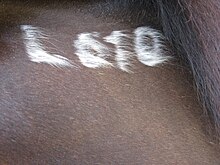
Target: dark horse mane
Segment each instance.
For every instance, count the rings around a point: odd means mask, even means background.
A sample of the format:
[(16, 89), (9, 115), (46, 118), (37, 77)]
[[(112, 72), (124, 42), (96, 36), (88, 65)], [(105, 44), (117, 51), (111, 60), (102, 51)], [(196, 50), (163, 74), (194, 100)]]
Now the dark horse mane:
[[(220, 40), (220, 2), (217, 0), (211, 0), (207, 1), (199, 0), (147, 0), (137, 1), (127, 0), (126, 3), (130, 5), (132, 9), (136, 6), (135, 10), (139, 10), (144, 6), (149, 9), (149, 4), (154, 7), (154, 10), (158, 13), (157, 17), (161, 20), (162, 30), (165, 36), (170, 42), (174, 51), (190, 69), (193, 76), (197, 92), (202, 105), (207, 123), (207, 130), (209, 134), (214, 134), (218, 140), (220, 133), (220, 58), (220, 46), (219, 48)], [(125, 4), (125, 1), (119, 1), (124, 4)]]
[[(196, 88), (198, 92), (199, 98), (201, 102), (204, 109), (205, 116), (209, 118), (207, 125), (208, 127), (208, 132), (210, 133), (214, 131), (217, 138), (219, 137), (220, 133), (220, 63), (220, 46), (219, 48), (220, 40), (220, 2), (217, 0), (201, 1), (203, 0), (155, 0), (154, 3), (158, 11), (161, 18), (162, 24), (162, 28), (165, 35), (172, 44), (177, 53), (187, 64), (190, 68), (193, 75)], [(213, 128), (209, 126), (214, 126), (214, 130)]]

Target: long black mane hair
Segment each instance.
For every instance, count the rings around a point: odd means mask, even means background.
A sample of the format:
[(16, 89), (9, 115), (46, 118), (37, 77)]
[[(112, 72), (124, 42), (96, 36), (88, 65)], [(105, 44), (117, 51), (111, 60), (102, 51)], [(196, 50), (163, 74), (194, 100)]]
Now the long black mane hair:
[(207, 123), (209, 133), (215, 132), (216, 138), (218, 139), (220, 132), (220, 18), (220, 1), (216, 0), (202, 1), (204, 0), (156, 0), (153, 2), (158, 11), (159, 15), (162, 25), (162, 29), (167, 39), (172, 43), (173, 47), (178, 55), (186, 62), (190, 69), (193, 75), (196, 88), (206, 116), (209, 119)]

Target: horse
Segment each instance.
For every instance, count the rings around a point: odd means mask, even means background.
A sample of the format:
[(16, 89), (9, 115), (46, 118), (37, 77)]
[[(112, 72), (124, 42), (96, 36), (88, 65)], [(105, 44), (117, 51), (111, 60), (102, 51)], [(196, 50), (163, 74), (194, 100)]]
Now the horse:
[(19, 164), (126, 164), (136, 165), (149, 164), (162, 165), (179, 164), (183, 165), (194, 164), (207, 164), (218, 165), (220, 161), (220, 152), (218, 142), (220, 126), (219, 97), (219, 39), (220, 30), (219, 26), (220, 4), (217, 0), (204, 1), (180, 0), (143, 0), (139, 1), (127, 0), (62, 1), (56, 0), (43, 2), (35, 1), (15, 1), (8, 0), (0, 3), (0, 38), (0, 124), (0, 164), (4, 165)]

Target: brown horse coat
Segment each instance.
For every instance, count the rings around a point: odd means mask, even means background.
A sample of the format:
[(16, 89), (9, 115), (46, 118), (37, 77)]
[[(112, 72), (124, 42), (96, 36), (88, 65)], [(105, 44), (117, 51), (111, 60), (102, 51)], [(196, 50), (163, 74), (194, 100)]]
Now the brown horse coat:
[[(130, 5), (121, 1), (97, 1), (69, 2), (63, 1), (38, 3), (21, 1), (15, 2), (10, 1), (0, 2), (1, 9), (0, 26), (1, 30), (0, 67), (0, 164), (116, 164), (162, 164), (166, 165), (175, 164), (185, 165), (198, 164), (204, 164), (218, 165), (220, 161), (220, 155), (219, 148), (204, 134), (204, 124), (202, 108), (197, 101), (197, 95), (191, 79), (194, 77), (203, 99), (204, 105), (208, 110), (211, 119), (218, 129), (218, 99), (219, 93), (218, 74), (210, 73), (211, 67), (216, 70), (218, 59), (218, 50), (215, 46), (218, 42), (218, 36), (213, 36), (219, 29), (214, 27), (210, 29), (214, 33), (207, 33), (203, 30), (209, 27), (208, 23), (216, 20), (218, 12), (212, 14), (212, 19), (206, 14), (202, 17), (200, 12), (214, 6), (218, 7), (218, 2), (214, 5), (214, 0), (203, 4), (201, 1), (184, 3), (178, 4), (175, 0), (172, 5), (167, 1), (142, 1)], [(149, 26), (155, 29), (162, 30), (167, 39), (170, 55), (179, 54), (186, 58), (193, 70), (193, 76), (188, 71), (186, 67), (181, 66), (179, 62), (173, 61), (157, 67), (146, 67), (136, 59), (133, 64), (132, 73), (123, 72), (116, 67), (92, 69), (82, 65), (75, 53), (74, 40), (77, 40), (77, 35), (86, 32), (100, 32), (102, 36), (106, 36), (115, 30), (125, 30), (132, 31), (140, 26)], [(72, 62), (75, 67), (57, 67), (42, 63), (35, 63), (29, 60), (21, 25), (30, 25), (40, 28), (48, 37), (48, 42), (42, 42), (48, 50), (61, 54)], [(212, 63), (202, 64), (196, 61), (200, 55), (201, 59), (213, 51)], [(198, 53), (201, 42), (210, 48)], [(181, 29), (180, 23), (186, 21), (192, 23), (189, 27), (184, 25), (185, 29)], [(176, 12), (181, 15), (173, 15), (173, 5), (177, 5)], [(207, 22), (207, 27), (201, 28), (203, 24), (203, 17)], [(177, 7), (188, 8), (187, 12)], [(156, 17), (160, 8), (160, 17)], [(107, 60), (112, 62), (112, 56)], [(172, 26), (174, 32), (169, 31)], [(180, 34), (180, 29), (185, 34)], [(188, 57), (192, 52), (192, 58)], [(197, 55), (195, 61), (193, 55)], [(171, 23), (167, 24), (168, 19)]]

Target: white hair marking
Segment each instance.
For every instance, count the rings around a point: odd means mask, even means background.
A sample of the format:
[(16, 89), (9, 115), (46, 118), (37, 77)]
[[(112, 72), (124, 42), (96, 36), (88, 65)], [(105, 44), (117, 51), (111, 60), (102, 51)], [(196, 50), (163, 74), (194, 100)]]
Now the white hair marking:
[[(113, 67), (117, 67), (121, 70), (127, 72), (131, 72), (132, 64), (135, 56), (142, 64), (153, 67), (157, 65), (163, 63), (167, 62), (170, 58), (166, 54), (163, 35), (158, 31), (154, 29), (147, 27), (139, 27), (132, 32), (127, 31), (114, 31), (108, 36), (102, 38), (98, 32), (86, 33), (82, 33), (78, 34), (77, 39), (73, 41), (73, 45), (76, 49), (75, 53), (78, 57), (80, 62), (85, 66), (89, 68), (98, 68)], [(29, 25), (21, 25), (21, 29), (23, 32), (24, 43), (26, 48), (26, 51), (31, 61), (38, 63), (45, 63), (49, 64), (53, 66), (62, 67), (71, 67), (73, 66), (72, 62), (68, 59), (60, 55), (51, 53), (46, 50), (42, 42), (49, 38), (43, 32), (40, 28)], [(109, 62), (109, 58), (115, 54), (115, 64)], [(107, 43), (112, 43), (115, 47), (115, 51), (107, 45)]]
[(165, 62), (168, 61), (169, 57), (165, 55), (164, 47), (165, 47), (162, 40), (163, 40), (163, 35), (156, 30), (148, 27), (138, 27), (134, 32), (135, 36), (134, 43), (134, 48), (136, 52), (138, 60), (142, 63), (148, 66), (152, 66), (152, 67)]
[(71, 62), (66, 58), (62, 56), (57, 54), (53, 54), (45, 50), (45, 48), (41, 41), (41, 39), (45, 39), (49, 38), (43, 33), (43, 31), (36, 27), (29, 25), (21, 25), (20, 27), (23, 32), (24, 43), (26, 48), (26, 51), (29, 57), (32, 62), (41, 63), (46, 63), (53, 66), (62, 67), (71, 67), (73, 66)]
[(116, 51), (116, 55), (115, 59), (117, 63), (117, 66), (122, 70), (126, 72), (130, 72), (129, 66), (130, 68), (131, 66), (131, 58), (135, 56), (133, 50), (133, 43), (131, 42), (133, 38), (130, 34), (126, 34), (125, 31), (114, 31), (108, 36), (104, 37), (104, 40), (107, 42), (114, 44), (116, 48), (115, 53)]
[(106, 67), (110, 67), (114, 65), (112, 64), (105, 59), (111, 55), (111, 50), (105, 45), (97, 40), (100, 34), (96, 32), (92, 32), (94, 33), (82, 33), (78, 35), (78, 39), (74, 41), (74, 45), (77, 50), (76, 49), (76, 54), (79, 58), (82, 64), (87, 67), (92, 68)]

